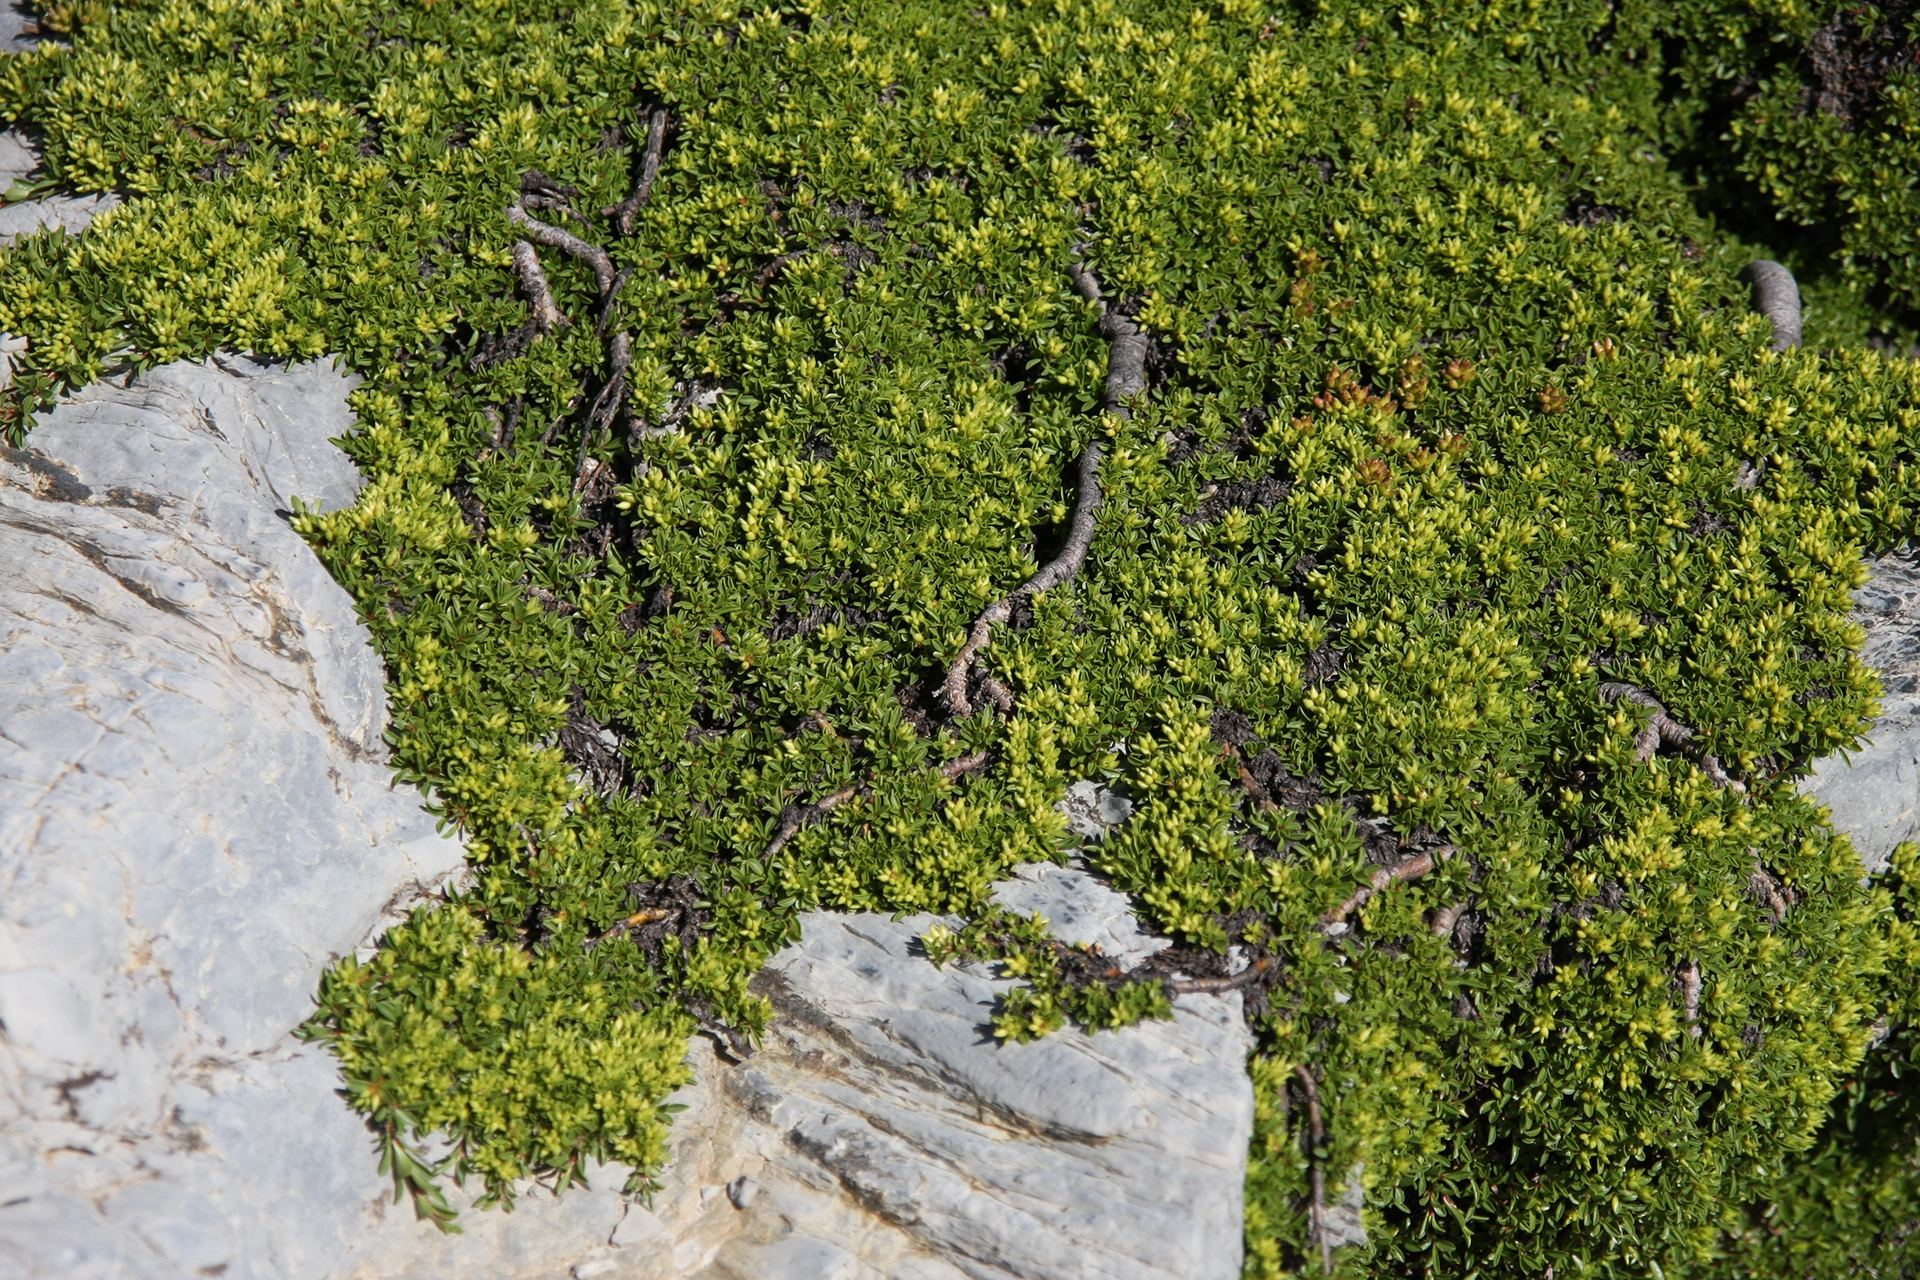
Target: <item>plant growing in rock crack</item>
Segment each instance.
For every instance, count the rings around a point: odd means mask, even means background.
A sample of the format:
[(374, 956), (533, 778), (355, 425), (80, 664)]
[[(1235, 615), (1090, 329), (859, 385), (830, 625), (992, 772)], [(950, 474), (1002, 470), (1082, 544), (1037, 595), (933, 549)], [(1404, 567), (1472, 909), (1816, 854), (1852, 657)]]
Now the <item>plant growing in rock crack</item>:
[[(35, 235), (0, 253), (0, 330), (25, 338), (4, 419), (16, 432), (64, 387), (233, 344), (288, 357), (339, 351), (364, 378), (350, 450), (370, 481), (353, 509), (295, 519), (361, 608), (390, 669), (393, 761), (467, 837), (477, 881), (328, 974), (309, 1033), (331, 1046), (404, 1191), (444, 1223), (441, 1179), (475, 1177), (502, 1203), (534, 1177), (561, 1188), (592, 1158), (658, 1167), (686, 1037), (699, 1028), (743, 1054), (769, 1014), (745, 981), (811, 907), (959, 914), (953, 949), (1026, 970), (1001, 1019), (1010, 1038), (1163, 1014), (1184, 990), (1238, 990), (1256, 1025), (1259, 1122), (1246, 1199), (1250, 1274), (1802, 1274), (1912, 1265), (1911, 850), (1875, 885), (1793, 783), (1816, 757), (1855, 742), (1877, 695), (1846, 614), (1861, 552), (1911, 533), (1920, 421), (1915, 368), (1858, 348), (1777, 351), (1738, 274), (1751, 255), (1697, 212), (1656, 151), (1718, 145), (1701, 67), (1747, 58), (1763, 19), (1728, 5), (1402, 8), (1146, 3), (737, 7), (612, 1), (208, 6), (146, 1), (61, 11), (66, 41), (0, 62), (0, 113), (42, 133), (49, 181), (133, 197), (79, 240)], [(1021, 861), (1064, 857), (1057, 801), (1069, 778), (1123, 774), (1138, 813), (1091, 858), (1176, 945), (1136, 972), (989, 909), (987, 888)], [(1326, 1202), (1361, 1168), (1370, 1242), (1333, 1249)], [(1735, 144), (1758, 164), (1796, 144), (1759, 131)]]

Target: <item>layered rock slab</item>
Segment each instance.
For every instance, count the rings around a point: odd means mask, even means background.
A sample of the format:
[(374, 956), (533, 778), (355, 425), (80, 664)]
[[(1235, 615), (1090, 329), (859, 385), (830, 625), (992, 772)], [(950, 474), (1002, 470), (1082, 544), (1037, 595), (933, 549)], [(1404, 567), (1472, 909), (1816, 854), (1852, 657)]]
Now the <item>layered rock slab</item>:
[[(779, 1014), (762, 1053), (726, 1074), (722, 1088), (748, 1115), (739, 1146), (766, 1161), (755, 1177), (764, 1189), (746, 1212), (780, 1216), (787, 1229), (722, 1249), (717, 1275), (802, 1276), (777, 1259), (805, 1252), (792, 1237), (833, 1241), (846, 1230), (817, 1201), (821, 1189), (846, 1191), (875, 1220), (867, 1236), (901, 1235), (892, 1274), (934, 1276), (1226, 1280), (1240, 1271), (1242, 1191), (1254, 1104), (1244, 1062), (1251, 1045), (1236, 997), (1182, 997), (1172, 1019), (1108, 1032), (1064, 1031), (1030, 1044), (998, 1044), (989, 1025), (995, 1003), (1012, 984), (971, 965), (938, 969), (922, 955), (917, 938), (935, 919), (820, 914), (803, 917), (804, 941), (775, 957), (754, 981)], [(1052, 896), (1085, 917), (1122, 898), (1081, 872), (1045, 867), (1032, 878), (1057, 880)]]
[(1801, 791), (1829, 806), (1835, 828), (1849, 835), (1870, 874), (1885, 868), (1893, 848), (1902, 841), (1920, 839), (1920, 550), (1909, 544), (1867, 560), (1869, 581), (1854, 592), (1853, 618), (1867, 632), (1861, 658), (1880, 673), (1883, 686), (1882, 713), (1867, 733), (1864, 747), (1821, 759)]
[[(363, 944), (392, 913), (446, 879), (464, 860), (410, 790), (395, 791), (384, 757), (384, 671), (347, 598), (284, 519), (296, 495), (328, 508), (353, 500), (359, 476), (327, 439), (348, 427), (347, 380), (325, 365), (286, 369), (227, 359), (165, 368), (128, 385), (99, 384), (48, 413), (27, 448), (0, 451), (0, 1045), (0, 1273), (80, 1277), (190, 1274), (214, 1266), (225, 1275), (324, 1275), (379, 1187), (367, 1164), (368, 1136), (339, 1103), (331, 1058), (292, 1041), (324, 966)], [(329, 1194), (347, 1208), (326, 1224)]]

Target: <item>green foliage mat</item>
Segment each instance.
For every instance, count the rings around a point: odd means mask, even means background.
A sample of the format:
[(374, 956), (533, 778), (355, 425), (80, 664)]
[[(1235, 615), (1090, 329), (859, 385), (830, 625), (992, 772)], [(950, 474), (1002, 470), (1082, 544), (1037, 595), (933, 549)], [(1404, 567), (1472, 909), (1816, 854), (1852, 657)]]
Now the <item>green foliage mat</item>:
[[(1064, 857), (1058, 799), (1074, 777), (1119, 779), (1138, 814), (1093, 860), (1204, 974), (1231, 942), (1251, 956), (1259, 1120), (1247, 1193), (1249, 1274), (1320, 1271), (1315, 1201), (1363, 1170), (1371, 1245), (1334, 1255), (1346, 1275), (1908, 1275), (1915, 1264), (1912, 849), (1876, 884), (1793, 785), (1814, 758), (1854, 743), (1879, 690), (1846, 615), (1862, 552), (1909, 535), (1920, 472), (1920, 372), (1867, 350), (1774, 353), (1736, 275), (1750, 253), (1699, 215), (1661, 153), (1713, 107), (1670, 89), (1745, 48), (1705, 5), (1680, 15), (1594, 4), (1268, 10), (1249, 1), (813, 4), (766, 10), (603, 1), (186, 2), (50, 9), (57, 42), (0, 63), (0, 114), (41, 131), (51, 179), (133, 197), (79, 240), (37, 235), (0, 255), (0, 328), (32, 340), (5, 413), (16, 432), (62, 388), (230, 345), (297, 358), (338, 351), (365, 378), (350, 450), (369, 480), (354, 508), (296, 522), (361, 607), (390, 669), (393, 759), (468, 839), (478, 883), (328, 974), (309, 1033), (327, 1043), (421, 1212), (450, 1221), (438, 1179), (477, 1176), (499, 1201), (529, 1176), (564, 1185), (592, 1158), (658, 1167), (689, 1033), (750, 1040), (768, 1016), (746, 979), (812, 907), (960, 914), (930, 946), (1000, 956), (1031, 980), (997, 1015), (1011, 1038), (1165, 1012), (1165, 981), (1121, 981), (985, 905), (987, 887), (1021, 861)], [(938, 689), (975, 616), (1059, 552), (1087, 445), (1103, 447), (1097, 534), (1078, 578), (1017, 608), (986, 650), (975, 715), (953, 716)], [(1109, 344), (1069, 272), (1083, 261), (1150, 340), (1147, 389), (1126, 417), (1100, 412)], [(610, 253), (610, 305), (585, 257), (534, 244), (566, 324), (541, 334), (515, 273), (509, 203)], [(665, 110), (664, 163), (628, 237), (605, 212), (633, 190), (654, 110)]]

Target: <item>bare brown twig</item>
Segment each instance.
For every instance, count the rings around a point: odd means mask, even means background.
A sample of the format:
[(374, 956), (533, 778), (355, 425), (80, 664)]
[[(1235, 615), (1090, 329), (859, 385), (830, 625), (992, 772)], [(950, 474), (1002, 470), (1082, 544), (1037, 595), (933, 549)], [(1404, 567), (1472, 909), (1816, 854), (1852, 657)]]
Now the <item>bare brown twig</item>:
[(1416, 879), (1432, 871), (1439, 862), (1447, 860), (1454, 851), (1453, 846), (1442, 846), (1437, 849), (1418, 853), (1390, 867), (1381, 867), (1374, 871), (1368, 884), (1357, 889), (1346, 901), (1324, 913), (1320, 918), (1323, 928), (1343, 922), (1363, 905), (1370, 897), (1395, 883)]
[(642, 161), (641, 171), (632, 194), (619, 204), (602, 209), (602, 215), (613, 219), (615, 227), (623, 237), (632, 235), (634, 222), (649, 196), (657, 177), (663, 150), (668, 114), (664, 108), (653, 110), (649, 121), (647, 141)]
[(1324, 1274), (1332, 1274), (1332, 1245), (1327, 1231), (1324, 1174), (1319, 1154), (1325, 1138), (1317, 1086), (1311, 1072), (1303, 1063), (1295, 1066), (1295, 1074), (1301, 1083), (1308, 1106), (1312, 1200), (1310, 1224), (1312, 1237), (1318, 1242)]
[(508, 205), (505, 212), (508, 219), (526, 231), (532, 239), (549, 247), (558, 249), (587, 263), (594, 273), (600, 294), (603, 298), (612, 291), (615, 280), (615, 270), (606, 251), (562, 229), (534, 219), (516, 202)]
[[(1635, 686), (1621, 682), (1601, 682), (1598, 691), (1601, 700), (1610, 703), (1623, 701), (1647, 708), (1650, 713), (1648, 722), (1635, 736), (1636, 757), (1643, 763), (1652, 759), (1660, 746), (1682, 747), (1692, 742), (1696, 735), (1694, 730), (1674, 719), (1656, 698)], [(1700, 769), (1720, 787), (1744, 794), (1746, 790), (1744, 784), (1729, 775), (1714, 755), (1703, 752), (1696, 758)]]
[(1278, 962), (1275, 957), (1265, 956), (1254, 961), (1238, 974), (1224, 977), (1219, 977), (1175, 980), (1168, 984), (1174, 994), (1218, 994), (1242, 989), (1255, 983)]
[(567, 321), (558, 309), (534, 248), (525, 240), (515, 241), (512, 250), (513, 264), (531, 308), (533, 322), (539, 334), (549, 334)]
[(1685, 1020), (1689, 1036), (1699, 1038), (1702, 1033), (1698, 1024), (1702, 977), (1698, 961), (1690, 958), (1681, 970), (1680, 975)]
[[(1102, 495), (1098, 478), (1104, 450), (1098, 437), (1087, 444), (1078, 462), (1078, 495), (1066, 542), (1058, 556), (1010, 593), (991, 604), (977, 617), (941, 688), (952, 714), (966, 716), (974, 711), (965, 688), (981, 651), (990, 646), (993, 628), (1010, 620), (1014, 603), (1069, 583), (1083, 565), (1095, 532)], [(1127, 317), (1105, 309), (1098, 281), (1090, 269), (1077, 262), (1069, 269), (1076, 291), (1103, 308), (1099, 331), (1109, 339), (1109, 362), (1103, 403), (1105, 411), (1123, 420), (1131, 415), (1126, 401), (1144, 389), (1144, 363), (1147, 339)], [(1005, 714), (1011, 714), (1014, 699), (1005, 687), (991, 677), (983, 690)]]

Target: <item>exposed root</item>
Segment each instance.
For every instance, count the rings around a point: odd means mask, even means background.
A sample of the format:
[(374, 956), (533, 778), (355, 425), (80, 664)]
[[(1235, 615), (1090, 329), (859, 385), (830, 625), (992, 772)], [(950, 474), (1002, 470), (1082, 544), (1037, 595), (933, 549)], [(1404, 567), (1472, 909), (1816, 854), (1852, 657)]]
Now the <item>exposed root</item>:
[[(1660, 746), (1683, 747), (1695, 739), (1695, 731), (1673, 718), (1656, 698), (1635, 686), (1619, 682), (1601, 682), (1598, 690), (1601, 700), (1610, 703), (1623, 701), (1647, 708), (1650, 712), (1648, 723), (1635, 735), (1636, 758), (1643, 763), (1651, 760)], [(1713, 754), (1703, 753), (1698, 757), (1698, 766), (1718, 786), (1742, 794), (1746, 791), (1744, 784), (1730, 776)]]
[(1702, 976), (1697, 960), (1689, 959), (1681, 970), (1680, 975), (1685, 1022), (1690, 1037), (1699, 1038), (1702, 1033), (1699, 1024), (1699, 1006), (1702, 982)]
[(600, 295), (604, 298), (613, 290), (616, 272), (605, 250), (561, 229), (534, 219), (516, 202), (508, 205), (505, 212), (508, 219), (526, 231), (532, 239), (546, 246), (558, 249), (587, 263), (594, 272)]
[(1189, 979), (1170, 981), (1167, 985), (1174, 994), (1216, 994), (1239, 990), (1258, 982), (1278, 961), (1275, 957), (1265, 956), (1254, 961), (1242, 972), (1233, 976)]
[(1341, 925), (1371, 897), (1396, 883), (1416, 879), (1432, 871), (1439, 863), (1450, 858), (1454, 850), (1454, 846), (1442, 846), (1436, 849), (1420, 852), (1390, 867), (1383, 867), (1375, 870), (1368, 884), (1357, 889), (1346, 901), (1324, 913), (1320, 919), (1323, 929), (1332, 930), (1334, 926)]
[(531, 307), (533, 323), (537, 332), (543, 335), (550, 334), (557, 328), (567, 323), (566, 318), (559, 312), (533, 246), (525, 240), (515, 241), (512, 250), (513, 263), (522, 287)]
[(1753, 869), (1749, 882), (1749, 888), (1753, 895), (1772, 912), (1777, 923), (1784, 923), (1790, 904), (1779, 883), (1765, 868), (1757, 857), (1753, 864)]
[(1461, 916), (1468, 908), (1468, 900), (1463, 900), (1440, 909), (1435, 914), (1430, 926), (1432, 936), (1439, 938), (1446, 938), (1451, 936)]
[[(965, 687), (982, 650), (990, 646), (993, 628), (1009, 620), (1015, 602), (1068, 584), (1083, 566), (1094, 536), (1102, 495), (1098, 478), (1104, 451), (1099, 439), (1088, 442), (1078, 462), (1078, 497), (1065, 544), (1058, 556), (1007, 595), (989, 605), (977, 618), (942, 683), (943, 696), (954, 716), (966, 716), (974, 712)], [(1147, 339), (1127, 317), (1103, 309), (1099, 331), (1109, 339), (1109, 363), (1103, 403), (1106, 411), (1124, 420), (1131, 415), (1126, 400), (1145, 388), (1144, 367)], [(1101, 302), (1099, 283), (1091, 270), (1076, 262), (1069, 270), (1076, 290), (1090, 301)], [(1004, 714), (1011, 714), (1014, 699), (1004, 686), (989, 676), (985, 691)]]
[(1779, 263), (1762, 259), (1749, 264), (1742, 273), (1752, 285), (1755, 309), (1771, 319), (1774, 335), (1770, 349), (1779, 352), (1800, 346), (1802, 334), (1801, 304), (1797, 284), (1791, 272)]
[(583, 431), (576, 467), (575, 491), (581, 487), (588, 466), (590, 443), (603, 435), (619, 415), (626, 401), (627, 377), (632, 361), (631, 339), (627, 331), (623, 330), (614, 336), (610, 345), (610, 365), (608, 375), (589, 410), (587, 423)]
[(852, 783), (812, 805), (801, 806), (789, 805), (783, 813), (781, 821), (763, 856), (769, 858), (778, 854), (806, 827), (816, 824), (837, 809), (860, 794), (863, 789), (860, 783)]
[[(818, 823), (849, 801), (866, 792), (867, 788), (856, 781), (812, 805), (790, 805), (783, 811), (780, 823), (763, 856), (769, 858), (778, 854), (804, 829)], [(988, 764), (991, 758), (989, 752), (980, 750), (946, 762), (931, 771), (947, 781), (954, 781)], [(824, 724), (824, 717), (818, 717), (818, 722)]]
[(984, 750), (980, 750), (944, 763), (938, 767), (937, 772), (945, 780), (951, 782), (986, 765), (990, 759), (990, 753)]
[(619, 204), (602, 209), (602, 216), (611, 217), (620, 235), (624, 237), (632, 235), (634, 222), (649, 196), (656, 179), (661, 161), (669, 113), (663, 108), (652, 111), (649, 123), (647, 140), (639, 177), (631, 194)]
[(1308, 1109), (1308, 1133), (1311, 1146), (1309, 1153), (1312, 1193), (1310, 1224), (1311, 1236), (1319, 1246), (1324, 1274), (1332, 1275), (1332, 1244), (1327, 1230), (1324, 1173), (1319, 1157), (1319, 1149), (1323, 1146), (1325, 1137), (1317, 1086), (1311, 1073), (1304, 1064), (1295, 1066), (1295, 1074), (1302, 1086)]

